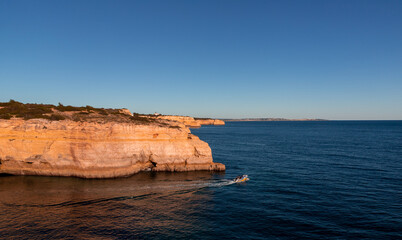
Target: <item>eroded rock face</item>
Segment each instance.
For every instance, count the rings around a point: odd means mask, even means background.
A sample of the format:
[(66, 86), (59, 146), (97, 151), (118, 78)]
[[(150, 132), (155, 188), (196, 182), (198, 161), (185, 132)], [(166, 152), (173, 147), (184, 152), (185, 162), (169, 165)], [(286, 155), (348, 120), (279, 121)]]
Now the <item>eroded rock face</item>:
[(176, 121), (184, 124), (188, 127), (193, 128), (198, 128), (202, 126), (200, 125), (225, 125), (225, 122), (221, 120), (215, 119), (197, 119), (192, 117), (184, 116), (160, 115), (162, 116), (157, 116), (158, 119), (163, 119), (172, 121)]
[(189, 129), (183, 126), (140, 125), (131, 123), (122, 123), (110, 122), (106, 123), (86, 122), (76, 122), (68, 120), (58, 121), (51, 121), (43, 119), (34, 119), (28, 120), (12, 119), (10, 120), (0, 120), (0, 173), (6, 173), (20, 175), (74, 176), (88, 178), (101, 178), (125, 176), (146, 170), (159, 171), (225, 170), (225, 165), (212, 162), (211, 149), (207, 143), (202, 141), (196, 136), (191, 134)]
[(194, 119), (193, 117), (184, 116), (180, 116), (164, 115), (160, 115), (162, 116), (158, 116), (157, 119), (163, 119), (172, 121), (176, 121), (184, 124), (185, 126), (193, 128), (197, 128), (201, 127), (201, 124)]
[(201, 125), (225, 125), (225, 122), (223, 120), (215, 119), (194, 119)]
[(119, 112), (123, 114), (130, 115), (131, 117), (132, 114), (128, 109), (124, 108), (123, 109), (119, 109)]

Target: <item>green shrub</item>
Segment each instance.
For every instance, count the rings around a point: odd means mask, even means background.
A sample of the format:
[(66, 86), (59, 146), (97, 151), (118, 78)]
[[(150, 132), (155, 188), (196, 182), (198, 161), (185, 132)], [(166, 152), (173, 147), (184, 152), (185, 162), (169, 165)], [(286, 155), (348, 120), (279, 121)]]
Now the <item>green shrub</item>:
[[(84, 121), (123, 122), (147, 125), (148, 124), (155, 123), (161, 126), (169, 127), (169, 125), (156, 119), (153, 115), (151, 119), (145, 115), (135, 113), (131, 116), (121, 112), (121, 109), (115, 109), (95, 108), (89, 105), (82, 107), (65, 106), (60, 103), (56, 106), (48, 104), (25, 104), (11, 99), (9, 102), (0, 102), (0, 119), (11, 119), (12, 117), (21, 118), (25, 120), (41, 118), (56, 121), (68, 119), (75, 121)], [(62, 112), (75, 112), (72, 114), (65, 114)], [(176, 126), (171, 126), (174, 128), (180, 128)]]
[(2, 113), (4, 114), (0, 114), (0, 119), (11, 119), (12, 115), (11, 115), (8, 113)]
[(71, 111), (81, 111), (86, 110), (85, 107), (75, 107), (68, 105), (69, 106), (65, 106), (61, 104), (60, 104), (56, 107), (55, 108), (55, 109), (62, 112)]
[(65, 120), (66, 118), (64, 116), (57, 114), (52, 114), (49, 118), (49, 120), (60, 121), (61, 120)]
[(94, 111), (97, 109), (91, 106), (88, 105), (84, 108), (88, 111), (92, 111), (90, 110)]
[(148, 123), (152, 121), (149, 118), (141, 116), (141, 115), (137, 113), (133, 113), (133, 116), (128, 117), (130, 118), (130, 120), (144, 123)]
[(52, 113), (52, 105), (36, 104), (25, 104), (12, 100), (11, 100), (7, 103), (1, 103), (1, 105), (0, 114), (0, 116), (1, 114), (3, 119), (10, 119), (12, 115), (13, 116), (26, 119), (37, 118), (44, 118), (43, 115), (44, 114)]
[(109, 113), (104, 109), (99, 109), (98, 112), (99, 114), (104, 115), (109, 115)]

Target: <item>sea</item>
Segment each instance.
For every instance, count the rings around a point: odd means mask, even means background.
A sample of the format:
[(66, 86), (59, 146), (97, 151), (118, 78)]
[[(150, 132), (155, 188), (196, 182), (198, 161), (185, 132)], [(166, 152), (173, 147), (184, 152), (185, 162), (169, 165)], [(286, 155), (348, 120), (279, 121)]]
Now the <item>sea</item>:
[[(126, 178), (106, 179), (86, 179), (62, 177), (16, 176), (0, 176), (0, 239), (402, 239), (402, 121), (326, 121), (298, 122), (227, 122), (225, 126), (205, 126), (191, 131), (211, 146), (214, 161), (226, 164), (226, 172), (208, 172), (162, 173), (144, 172)], [(231, 179), (246, 173), (250, 180), (244, 183), (234, 183)]]

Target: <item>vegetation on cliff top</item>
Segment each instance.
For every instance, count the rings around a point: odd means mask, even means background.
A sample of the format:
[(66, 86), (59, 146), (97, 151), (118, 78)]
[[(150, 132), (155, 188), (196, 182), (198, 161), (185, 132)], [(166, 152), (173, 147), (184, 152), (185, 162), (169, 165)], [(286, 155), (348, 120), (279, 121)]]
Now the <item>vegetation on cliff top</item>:
[[(125, 112), (121, 109), (114, 109), (96, 108), (88, 105), (84, 107), (65, 106), (60, 103), (57, 106), (49, 104), (35, 104), (29, 103), (25, 104), (11, 99), (9, 102), (0, 102), (0, 119), (21, 118), (25, 120), (34, 119), (46, 119), (55, 121), (66, 120), (93, 122), (97, 122), (101, 123), (108, 122), (124, 122), (142, 124), (141, 125), (155, 123), (165, 126), (167, 124), (150, 116), (136, 113), (131, 115)], [(177, 128), (177, 126), (168, 126), (173, 128)]]
[(214, 120), (211, 118), (198, 118), (196, 117), (193, 119), (198, 120)]

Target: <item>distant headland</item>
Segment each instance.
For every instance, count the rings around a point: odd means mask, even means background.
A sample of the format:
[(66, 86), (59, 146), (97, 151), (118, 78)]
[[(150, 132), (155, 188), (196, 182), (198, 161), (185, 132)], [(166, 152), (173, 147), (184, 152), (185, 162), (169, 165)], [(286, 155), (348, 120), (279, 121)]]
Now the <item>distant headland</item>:
[(277, 118), (242, 118), (240, 119), (223, 119), (221, 120), (228, 121), (248, 121), (330, 121), (326, 119), (295, 119)]

